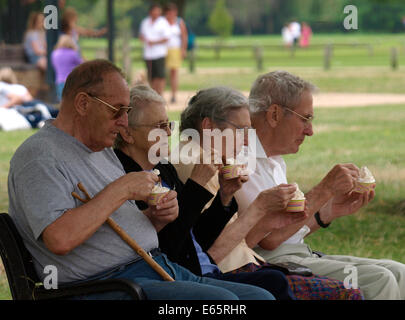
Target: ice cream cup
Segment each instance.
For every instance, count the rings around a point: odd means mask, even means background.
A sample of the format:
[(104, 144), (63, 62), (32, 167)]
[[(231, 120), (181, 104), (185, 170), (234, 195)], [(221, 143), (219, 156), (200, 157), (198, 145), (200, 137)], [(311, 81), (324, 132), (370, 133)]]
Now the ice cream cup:
[(222, 167), (221, 171), (225, 180), (228, 180), (238, 178), (240, 175), (240, 165), (227, 165)]
[(152, 206), (156, 206), (163, 198), (169, 191), (165, 191), (167, 192), (153, 193), (153, 192), (149, 195), (148, 200), (148, 204)]
[(359, 193), (365, 193), (371, 191), (373, 188), (373, 184), (374, 186), (375, 182), (356, 182), (356, 183), (355, 187), (353, 191)]
[(305, 199), (299, 199), (297, 200), (290, 200), (287, 206), (286, 211), (291, 213), (302, 212), (304, 211), (305, 207)]

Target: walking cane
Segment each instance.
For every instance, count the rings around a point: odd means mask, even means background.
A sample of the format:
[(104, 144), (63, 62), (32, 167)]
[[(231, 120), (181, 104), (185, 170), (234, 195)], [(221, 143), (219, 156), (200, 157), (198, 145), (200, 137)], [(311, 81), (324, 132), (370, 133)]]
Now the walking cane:
[[(174, 281), (174, 279), (157, 263), (143, 250), (143, 248), (138, 245), (135, 240), (134, 240), (115, 222), (112, 218), (108, 217), (106, 221), (107, 223), (121, 238), (124, 241), (140, 256), (166, 281)], [(78, 188), (86, 195), (86, 199), (81, 198), (75, 191), (71, 193), (73, 197), (86, 204), (91, 198), (87, 191), (81, 183), (78, 183)]]

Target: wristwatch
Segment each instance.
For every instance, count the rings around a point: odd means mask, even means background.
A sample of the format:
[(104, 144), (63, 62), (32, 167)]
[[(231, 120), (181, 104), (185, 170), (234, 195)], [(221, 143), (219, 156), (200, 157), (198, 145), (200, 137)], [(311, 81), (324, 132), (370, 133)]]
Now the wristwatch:
[(314, 215), (317, 222), (319, 226), (323, 228), (327, 228), (330, 224), (330, 223), (327, 224), (323, 223), (320, 217), (320, 215), (319, 211), (314, 214), (316, 215)]

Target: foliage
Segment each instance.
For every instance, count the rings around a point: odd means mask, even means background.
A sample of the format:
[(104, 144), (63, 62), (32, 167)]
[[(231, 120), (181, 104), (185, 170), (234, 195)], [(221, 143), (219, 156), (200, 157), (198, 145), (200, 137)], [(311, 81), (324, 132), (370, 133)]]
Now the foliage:
[(226, 7), (225, 0), (217, 0), (216, 4), (208, 19), (208, 25), (212, 32), (219, 36), (222, 40), (231, 36), (233, 27), (233, 18), (229, 12)]

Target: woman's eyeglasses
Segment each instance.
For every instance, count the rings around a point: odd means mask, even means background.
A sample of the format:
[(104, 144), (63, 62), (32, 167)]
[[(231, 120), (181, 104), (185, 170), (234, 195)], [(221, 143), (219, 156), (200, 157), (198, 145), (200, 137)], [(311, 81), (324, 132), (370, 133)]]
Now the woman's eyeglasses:
[(135, 127), (147, 127), (158, 128), (164, 130), (168, 130), (173, 131), (175, 128), (175, 121), (168, 121), (170, 122), (165, 122), (154, 124), (149, 125), (143, 124), (135, 125)]

